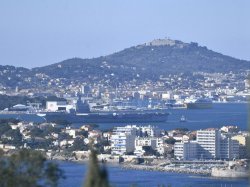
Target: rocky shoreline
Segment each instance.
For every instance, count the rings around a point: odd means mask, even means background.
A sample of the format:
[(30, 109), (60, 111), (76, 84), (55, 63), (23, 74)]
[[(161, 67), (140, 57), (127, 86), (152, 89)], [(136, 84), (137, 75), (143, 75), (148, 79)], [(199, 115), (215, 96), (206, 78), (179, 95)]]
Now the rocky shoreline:
[[(210, 176), (211, 174), (211, 170), (206, 170), (202, 169), (198, 170), (197, 169), (181, 168), (178, 167), (172, 168), (165, 167), (157, 165), (148, 165), (138, 164), (126, 163), (119, 163), (114, 161), (112, 162), (106, 162), (109, 164), (118, 164), (116, 165), (124, 169), (140, 170), (151, 171), (169, 172), (178, 173), (194, 174), (201, 175), (205, 175)], [(55, 157), (51, 160), (60, 161), (67, 161), (81, 163), (88, 163), (88, 159), (65, 159), (65, 157), (57, 157), (59, 156)]]
[(144, 170), (149, 171), (157, 171), (166, 172), (183, 173), (190, 174), (205, 175), (210, 176), (211, 174), (211, 170), (197, 169), (181, 168), (177, 167), (173, 168), (164, 167), (155, 165), (143, 165), (127, 164), (123, 164), (120, 166), (124, 169)]
[[(248, 177), (248, 173), (246, 172), (241, 172), (240, 174), (233, 172), (229, 172), (230, 170), (226, 170), (227, 172), (225, 172), (224, 166), (223, 168), (222, 165), (220, 171), (215, 173), (213, 170), (216, 169), (213, 167), (205, 168), (196, 168), (196, 169), (185, 167), (177, 166), (171, 167), (168, 165), (163, 164), (162, 160), (157, 160), (150, 164), (144, 164), (146, 163), (141, 164), (135, 163), (131, 161), (119, 162), (119, 159), (115, 158), (111, 159), (105, 159), (105, 161), (100, 157), (99, 160), (100, 162), (104, 162), (111, 165), (115, 164), (117, 166), (123, 168), (121, 169), (134, 170), (155, 171), (164, 172), (179, 173), (188, 174), (199, 175), (217, 177), (233, 178), (237, 178)], [(67, 157), (60, 155), (55, 155), (49, 159), (56, 161), (61, 161), (72, 162), (88, 164), (88, 157), (81, 158), (73, 157)]]

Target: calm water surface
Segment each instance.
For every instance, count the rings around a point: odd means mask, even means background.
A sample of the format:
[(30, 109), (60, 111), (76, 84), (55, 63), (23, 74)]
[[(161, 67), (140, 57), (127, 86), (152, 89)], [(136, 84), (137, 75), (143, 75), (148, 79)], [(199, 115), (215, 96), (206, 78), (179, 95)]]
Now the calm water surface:
[[(221, 103), (219, 104), (214, 104), (214, 107), (211, 109), (177, 109), (167, 110), (170, 114), (167, 122), (159, 123), (148, 123), (154, 125), (155, 125), (162, 129), (169, 130), (177, 128), (187, 128), (190, 130), (195, 130), (213, 127), (218, 129), (224, 125), (236, 125), (242, 130), (247, 130), (247, 123), (248, 105), (245, 103)], [(123, 126), (128, 125), (123, 123), (119, 124), (117, 123), (109, 124), (99, 124), (100, 129), (111, 129), (115, 126)], [(182, 115), (186, 116), (187, 122), (179, 122)], [(143, 123), (140, 125), (144, 125), (147, 123)]]
[[(156, 187), (160, 184), (164, 184), (166, 186), (170, 184), (173, 187), (247, 187), (249, 184), (247, 179), (219, 179), (197, 175), (182, 174), (162, 172), (152, 171), (128, 170), (123, 169), (117, 166), (111, 165), (113, 166), (108, 166), (109, 176), (110, 181), (113, 186), (120, 187), (127, 187), (135, 184), (139, 187)], [(86, 172), (87, 168), (86, 164), (75, 163), (69, 162), (60, 162), (60, 166), (65, 172), (67, 178), (61, 181), (59, 187), (75, 187), (82, 186)]]
[[(148, 123), (149, 124), (155, 125), (162, 129), (169, 130), (181, 127), (184, 127), (193, 130), (202, 129), (212, 127), (219, 128), (224, 125), (236, 125), (242, 130), (247, 130), (247, 121), (248, 105), (245, 103), (221, 103), (219, 104), (214, 104), (214, 107), (211, 109), (177, 109), (167, 110), (170, 114), (167, 122), (157, 123)], [(0, 114), (0, 118), (18, 118), (22, 120), (39, 122), (43, 122), (44, 119), (35, 115), (29, 115), (25, 114), (21, 115), (12, 115)], [(106, 129), (111, 129), (115, 126), (123, 126), (128, 125), (125, 123), (99, 123), (99, 128), (103, 130)], [(186, 116), (187, 122), (179, 122), (182, 115)], [(76, 127), (79, 127), (83, 124), (72, 124)], [(147, 123), (136, 123), (136, 124), (141, 125), (147, 125)]]
[[(130, 170), (124, 170), (117, 166), (108, 166), (109, 176), (111, 183), (115, 186), (120, 187), (131, 186), (132, 184), (136, 184), (141, 187), (152, 187), (163, 183), (166, 187), (169, 183), (174, 187), (186, 187), (190, 186), (194, 187), (198, 186), (205, 187), (244, 187), (248, 186), (248, 181), (245, 179), (218, 179), (196, 175), (180, 174), (175, 173), (157, 172)], [(248, 108), (247, 104), (238, 103), (240, 104), (225, 103), (227, 104), (215, 104), (212, 109), (193, 110), (181, 109), (169, 110), (170, 113), (168, 121), (164, 123), (149, 123), (155, 125), (162, 129), (168, 130), (183, 127), (193, 130), (202, 129), (212, 127), (219, 128), (224, 125), (237, 125), (242, 130), (247, 130), (247, 120)], [(60, 187), (77, 187), (82, 185), (86, 171), (86, 165), (77, 163), (67, 162), (60, 162), (60, 167), (65, 171), (66, 179), (60, 182)], [(24, 120), (40, 122), (44, 120), (34, 115), (0, 115), (0, 118), (17, 117)], [(115, 123), (106, 124), (98, 124), (100, 129), (110, 129), (116, 126), (124, 126), (128, 124), (122, 123), (123, 124)], [(187, 118), (187, 122), (180, 122), (180, 119), (183, 114)], [(79, 127), (83, 124), (74, 124), (73, 126)], [(141, 124), (146, 126), (146, 123)]]

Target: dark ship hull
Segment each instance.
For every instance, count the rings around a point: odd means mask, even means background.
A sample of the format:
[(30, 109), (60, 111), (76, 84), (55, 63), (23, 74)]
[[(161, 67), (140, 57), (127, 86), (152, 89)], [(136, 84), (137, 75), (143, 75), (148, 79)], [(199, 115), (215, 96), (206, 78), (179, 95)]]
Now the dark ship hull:
[(206, 98), (199, 98), (201, 99), (197, 99), (195, 102), (187, 103), (187, 108), (190, 109), (209, 109), (213, 107), (213, 104), (211, 100)]
[(84, 113), (75, 113), (75, 114), (63, 112), (48, 112), (37, 115), (41, 116), (46, 119), (47, 122), (54, 122), (59, 120), (63, 120), (72, 123), (130, 123), (151, 122), (163, 122), (167, 121), (167, 120), (169, 113), (160, 111), (160, 112), (156, 111), (138, 112), (126, 112), (122, 111), (124, 112), (112, 112)]
[(187, 108), (190, 109), (208, 109), (212, 108), (213, 104), (212, 106), (212, 103), (187, 103)]

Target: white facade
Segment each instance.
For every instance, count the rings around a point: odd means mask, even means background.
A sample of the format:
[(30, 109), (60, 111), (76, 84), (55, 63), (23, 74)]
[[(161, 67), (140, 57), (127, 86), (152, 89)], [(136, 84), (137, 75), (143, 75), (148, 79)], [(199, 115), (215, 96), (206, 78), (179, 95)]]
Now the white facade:
[(73, 108), (73, 106), (72, 105), (68, 105), (66, 101), (47, 101), (46, 104), (46, 110), (51, 112), (55, 112), (61, 110), (69, 111), (69, 110)]
[(174, 146), (174, 153), (175, 157), (186, 160), (199, 159), (227, 159), (231, 160), (235, 158), (239, 158), (239, 142), (236, 140), (231, 139), (231, 137), (227, 137), (226, 135), (222, 135), (220, 131), (216, 129), (208, 129), (206, 130), (201, 130), (197, 131), (197, 139), (196, 141), (180, 142), (176, 142)]
[(126, 153), (133, 152), (135, 148), (135, 141), (136, 133), (137, 131), (136, 126), (127, 126), (123, 127), (118, 127), (114, 128), (113, 132), (110, 139), (111, 143), (111, 154), (119, 155), (123, 155)]
[(65, 133), (69, 134), (72, 138), (76, 138), (76, 133), (77, 129), (71, 129), (70, 127), (66, 127), (65, 132)]
[(177, 158), (185, 160), (193, 160), (197, 158), (197, 149), (198, 145), (196, 141), (191, 141), (189, 142), (176, 142), (174, 146), (174, 156)]
[(161, 133), (161, 131), (158, 127), (149, 125), (147, 126), (142, 126), (138, 127), (138, 131), (141, 132), (141, 135), (144, 136), (146, 135), (150, 137), (159, 137)]
[(219, 130), (215, 129), (208, 129), (206, 130), (198, 130), (197, 133), (197, 142), (199, 145), (198, 154), (198, 158), (203, 159), (212, 159), (219, 158), (220, 156), (220, 142), (221, 134)]
[(155, 150), (157, 146), (157, 138), (147, 137), (136, 137), (135, 140), (135, 149), (134, 154), (137, 155), (143, 155), (145, 151), (143, 149), (144, 146), (148, 146)]

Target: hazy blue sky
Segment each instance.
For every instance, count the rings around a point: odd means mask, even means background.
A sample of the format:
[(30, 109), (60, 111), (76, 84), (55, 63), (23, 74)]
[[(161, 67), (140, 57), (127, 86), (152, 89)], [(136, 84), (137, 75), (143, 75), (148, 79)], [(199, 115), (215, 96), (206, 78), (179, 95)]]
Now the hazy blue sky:
[(131, 46), (144, 43), (157, 38), (163, 38), (168, 37), (186, 42), (194, 41), (215, 51), (238, 58), (250, 60), (250, 0), (161, 0), (87, 0), (0, 0), (0, 65), (11, 65), (29, 67), (43, 66), (73, 57), (90, 58), (110, 54)]

